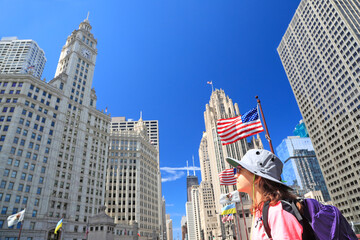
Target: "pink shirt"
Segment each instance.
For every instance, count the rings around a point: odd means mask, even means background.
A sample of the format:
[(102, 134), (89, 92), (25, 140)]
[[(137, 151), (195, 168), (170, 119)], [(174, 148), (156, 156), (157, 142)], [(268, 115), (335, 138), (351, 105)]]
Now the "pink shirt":
[[(302, 238), (303, 227), (293, 215), (282, 208), (282, 204), (280, 201), (274, 206), (270, 205), (269, 210), (268, 220), (269, 226), (271, 230), (272, 240), (301, 240)], [(261, 217), (262, 215), (261, 211), (256, 211), (255, 216), (255, 220), (252, 227), (252, 240), (264, 240), (269, 239), (265, 231)]]

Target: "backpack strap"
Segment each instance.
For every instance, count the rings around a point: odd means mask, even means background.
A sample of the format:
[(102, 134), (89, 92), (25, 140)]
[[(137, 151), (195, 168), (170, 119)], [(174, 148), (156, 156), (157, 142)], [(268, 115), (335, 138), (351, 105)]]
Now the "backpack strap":
[(262, 215), (263, 225), (266, 233), (269, 239), (272, 239), (271, 232), (271, 230), (268, 223), (268, 215), (269, 211), (270, 201), (266, 201), (263, 206)]
[(303, 219), (303, 218), (296, 205), (296, 201), (291, 201), (291, 205), (292, 209), (294, 212), (295, 216), (300, 223)]
[[(270, 225), (269, 227), (268, 219), (270, 203), (270, 201), (266, 201), (263, 206), (262, 216), (263, 224), (265, 231), (269, 239), (272, 239)], [(284, 200), (281, 200), (282, 204), (286, 204), (290, 205), (292, 209), (297, 220), (300, 222), (304, 219), (303, 218), (296, 205), (296, 201), (293, 201), (295, 200), (289, 202)]]

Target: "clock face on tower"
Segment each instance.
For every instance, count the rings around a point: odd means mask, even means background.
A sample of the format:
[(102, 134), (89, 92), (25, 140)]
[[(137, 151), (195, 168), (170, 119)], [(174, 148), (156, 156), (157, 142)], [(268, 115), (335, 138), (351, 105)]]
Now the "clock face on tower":
[(88, 49), (84, 48), (81, 50), (81, 53), (85, 58), (90, 59), (91, 55), (91, 53)]

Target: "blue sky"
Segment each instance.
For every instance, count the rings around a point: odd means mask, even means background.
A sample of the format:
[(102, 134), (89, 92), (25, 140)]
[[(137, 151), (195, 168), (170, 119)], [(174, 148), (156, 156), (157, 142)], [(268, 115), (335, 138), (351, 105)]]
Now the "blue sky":
[[(75, 0), (0, 0), (0, 37), (9, 36), (17, 36), (21, 39), (34, 39), (44, 51), (47, 61), (43, 75), (48, 80), (53, 78), (60, 53), (68, 35), (85, 19), (89, 10), (93, 34), (98, 40), (98, 54), (93, 85), (98, 97), (97, 109), (105, 109), (106, 105), (111, 116), (126, 116), (127, 118), (138, 119), (142, 110), (145, 120), (159, 119), (160, 137), (160, 165), (163, 169), (163, 191), (167, 204), (167, 211), (173, 220), (174, 234), (175, 240), (179, 235), (181, 216), (185, 215), (186, 187), (186, 161), (192, 162), (192, 155), (195, 155), (195, 165), (199, 166), (198, 149), (204, 127), (203, 113), (211, 93), (211, 86), (205, 83), (212, 80), (215, 88), (222, 88), (239, 106), (241, 114), (256, 106), (255, 94), (260, 97), (274, 146), (280, 144), (281, 140), (292, 133), (301, 116), (276, 50), (300, 0), (225, 0), (119, 0), (115, 1)], [(269, 148), (263, 134), (261, 134), (265, 147)], [(200, 177), (200, 170), (195, 173)]]

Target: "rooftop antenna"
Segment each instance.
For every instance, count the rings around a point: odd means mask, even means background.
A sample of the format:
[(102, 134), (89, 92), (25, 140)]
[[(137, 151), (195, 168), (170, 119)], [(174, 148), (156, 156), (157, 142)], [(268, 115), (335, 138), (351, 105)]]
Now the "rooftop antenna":
[(140, 118), (142, 121), (142, 111), (140, 111)]
[(193, 165), (193, 171), (195, 177), (195, 168), (194, 159), (194, 155), (192, 155)]
[(187, 162), (187, 176), (189, 176), (189, 171), (188, 164), (188, 160)]

